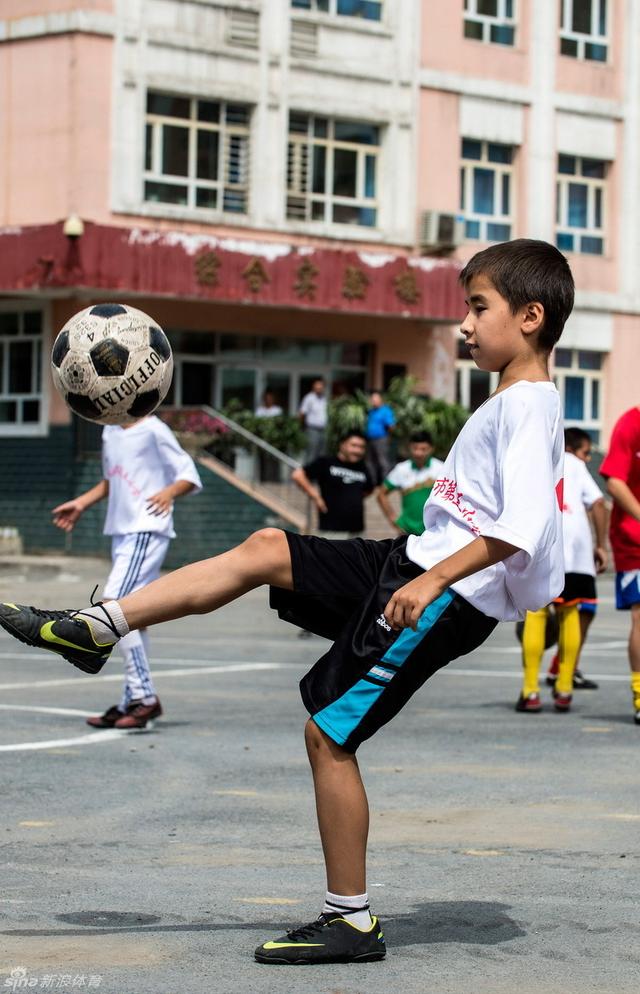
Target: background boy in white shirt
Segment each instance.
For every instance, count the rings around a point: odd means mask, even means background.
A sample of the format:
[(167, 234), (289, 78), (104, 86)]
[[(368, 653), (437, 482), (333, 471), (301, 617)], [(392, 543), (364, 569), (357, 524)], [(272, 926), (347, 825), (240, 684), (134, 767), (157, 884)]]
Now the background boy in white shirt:
[[(301, 682), (302, 697), (311, 715), (306, 727), (306, 745), (314, 777), (317, 812), (327, 873), (326, 901), (318, 919), (256, 949), (256, 960), (269, 963), (345, 962), (383, 959), (386, 950), (378, 920), (370, 915), (366, 887), (368, 804), (355, 755), (358, 745), (396, 715), (426, 679), (452, 659), (471, 651), (485, 640), (499, 621), (517, 618), (548, 603), (561, 592), (564, 574), (560, 509), (564, 451), (560, 400), (548, 372), (548, 357), (573, 306), (574, 284), (566, 259), (549, 243), (523, 239), (493, 246), (475, 255), (460, 274), (469, 311), (460, 328), (478, 368), (501, 373), (497, 392), (468, 420), (451, 450), (424, 510), (425, 534), (379, 541), (335, 541), (265, 529), (223, 555), (188, 566), (121, 600), (89, 607), (68, 618), (51, 611), (43, 615), (17, 604), (0, 605), (0, 625), (24, 642), (58, 651), (77, 667), (98, 672), (116, 641), (132, 629), (187, 615), (211, 611), (264, 583), (272, 585), (272, 603), (284, 617), (336, 641)], [(52, 647), (51, 636), (65, 642)]]
[[(594, 549), (591, 531), (585, 532), (579, 513), (565, 514), (563, 521), (563, 534), (566, 542), (570, 535), (579, 542), (581, 535), (589, 556), (592, 552), (597, 573), (604, 572), (608, 562), (608, 552), (606, 546), (606, 535), (608, 511), (605, 499), (589, 473), (588, 479), (583, 476), (582, 500), (579, 504), (580, 511), (586, 508), (593, 525), (596, 540)], [(598, 684), (585, 676), (579, 667), (580, 655), (590, 627), (597, 611), (597, 590), (593, 599), (583, 600), (578, 604), (580, 627), (580, 648), (573, 676), (573, 689), (598, 690)], [(565, 428), (565, 450), (584, 463), (590, 463), (592, 456), (592, 440), (587, 432), (577, 427)], [(549, 686), (554, 686), (558, 673), (559, 656), (557, 652), (551, 659), (546, 681)], [(567, 489), (565, 485), (565, 513), (567, 503)], [(565, 551), (565, 568), (567, 568), (567, 555)], [(565, 467), (568, 462), (565, 455)]]
[[(167, 425), (154, 415), (140, 420), (128, 427), (106, 426), (102, 434), (103, 479), (91, 490), (53, 509), (53, 523), (69, 533), (83, 512), (98, 501), (108, 497), (104, 534), (112, 537), (112, 568), (104, 588), (103, 597), (108, 599), (121, 597), (148, 584), (158, 577), (171, 540), (176, 534), (173, 527), (173, 500), (202, 487), (194, 462), (182, 448)], [(163, 713), (151, 676), (148, 655), (149, 642), (146, 629), (130, 632), (118, 643), (125, 662), (123, 693), (119, 704), (108, 708), (104, 713), (87, 719), (88, 725), (98, 728), (142, 728)]]
[[(608, 555), (605, 547), (607, 514), (603, 494), (589, 473), (585, 460), (574, 454), (571, 447), (577, 440), (583, 445), (592, 443), (589, 436), (575, 428), (565, 431), (565, 465), (563, 495), (563, 547), (565, 567), (564, 588), (554, 601), (559, 623), (559, 646), (557, 675), (554, 681), (554, 709), (565, 713), (571, 706), (573, 681), (586, 628), (582, 629), (580, 607), (585, 606), (595, 608), (597, 601), (595, 576), (606, 569)], [(523, 687), (516, 706), (516, 711), (535, 713), (542, 709), (539, 692), (539, 671), (544, 649), (548, 607), (526, 614), (522, 638), (523, 668)], [(596, 543), (594, 547), (588, 514), (592, 517), (596, 533)]]

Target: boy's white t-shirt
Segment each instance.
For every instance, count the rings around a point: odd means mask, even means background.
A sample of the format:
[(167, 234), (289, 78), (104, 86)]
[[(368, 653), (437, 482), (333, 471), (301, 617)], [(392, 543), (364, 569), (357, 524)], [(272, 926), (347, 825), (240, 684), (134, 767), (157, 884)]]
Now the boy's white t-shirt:
[(561, 509), (564, 448), (562, 414), (558, 392), (552, 383), (520, 381), (487, 400), (465, 424), (449, 454), (424, 509), (425, 531), (422, 536), (409, 536), (406, 549), (410, 559), (427, 571), (480, 536), (498, 538), (521, 549), (509, 558), (452, 584), (452, 589), (487, 616), (503, 621), (521, 619), (527, 610), (536, 610), (550, 603), (564, 588), (564, 571)]
[(184, 451), (167, 425), (155, 416), (149, 416), (127, 429), (117, 426), (105, 426), (102, 435), (102, 460), (104, 477), (109, 483), (108, 505), (104, 531), (104, 535), (121, 535), (136, 532), (152, 532), (174, 538), (173, 513), (162, 516), (151, 514), (147, 508), (146, 499), (178, 480), (190, 481), (198, 491), (203, 487), (193, 459)]
[(565, 452), (563, 513), (563, 525), (565, 572), (596, 576), (593, 552), (593, 539), (587, 511), (597, 501), (604, 498), (602, 492), (589, 472), (585, 463), (571, 452)]

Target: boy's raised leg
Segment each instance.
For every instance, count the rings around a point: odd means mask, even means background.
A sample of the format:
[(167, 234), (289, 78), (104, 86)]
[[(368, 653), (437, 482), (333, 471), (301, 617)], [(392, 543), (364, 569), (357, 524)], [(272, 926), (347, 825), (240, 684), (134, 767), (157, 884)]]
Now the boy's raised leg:
[(202, 614), (216, 609), (264, 583), (292, 589), (291, 559), (286, 534), (281, 530), (268, 528), (255, 533), (239, 546), (219, 556), (192, 564), (165, 576), (118, 602), (112, 601), (72, 612), (40, 610), (13, 603), (0, 604), (0, 625), (23, 643), (54, 651), (85, 672), (96, 673), (102, 668), (117, 641), (131, 630), (193, 614)]

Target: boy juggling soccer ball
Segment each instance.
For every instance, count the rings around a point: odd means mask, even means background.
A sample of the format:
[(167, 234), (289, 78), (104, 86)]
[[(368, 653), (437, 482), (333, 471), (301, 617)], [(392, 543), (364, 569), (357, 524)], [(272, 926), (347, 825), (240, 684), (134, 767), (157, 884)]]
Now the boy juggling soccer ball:
[[(68, 617), (7, 603), (0, 608), (0, 624), (27, 644), (54, 649), (85, 671), (98, 672), (118, 640), (139, 627), (216, 609), (263, 583), (271, 586), (271, 603), (283, 617), (335, 641), (300, 683), (303, 700), (310, 713), (304, 736), (314, 778), (318, 820), (327, 872), (327, 894), (318, 919), (256, 949), (259, 962), (288, 964), (377, 960), (386, 955), (379, 919), (370, 916), (366, 885), (368, 805), (355, 754), (360, 744), (396, 715), (427, 678), (456, 657), (471, 652), (487, 638), (499, 620), (513, 620), (552, 601), (562, 590), (564, 577), (560, 510), (564, 450), (559, 396), (548, 374), (548, 357), (572, 308), (574, 289), (569, 265), (556, 248), (542, 241), (519, 240), (490, 247), (473, 257), (461, 274), (469, 311), (460, 329), (479, 369), (500, 372), (499, 389), (465, 424), (426, 503), (424, 535), (373, 541), (359, 539), (336, 541), (265, 528), (222, 555), (183, 568), (122, 599), (88, 607)], [(41, 635), (43, 626), (67, 644), (54, 647)]]

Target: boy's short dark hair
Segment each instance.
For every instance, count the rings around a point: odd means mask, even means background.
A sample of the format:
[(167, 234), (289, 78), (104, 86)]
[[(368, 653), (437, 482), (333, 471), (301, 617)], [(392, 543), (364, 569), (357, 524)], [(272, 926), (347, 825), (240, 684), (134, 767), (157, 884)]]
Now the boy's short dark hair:
[(560, 338), (564, 325), (572, 310), (574, 301), (574, 280), (567, 260), (556, 247), (545, 241), (529, 239), (517, 239), (493, 245), (473, 256), (460, 273), (460, 282), (466, 286), (474, 276), (484, 275), (491, 281), (497, 291), (509, 304), (511, 311), (515, 314), (519, 308), (533, 301), (539, 301), (544, 307), (544, 323), (538, 337), (539, 348), (549, 353)]
[(366, 443), (367, 441), (366, 435), (359, 429), (355, 429), (350, 431), (347, 431), (339, 437), (338, 442), (338, 446), (339, 446), (346, 441), (354, 437), (358, 438)]
[(426, 430), (415, 431), (416, 432), (411, 433), (409, 440), (410, 443), (426, 443), (433, 446), (433, 442), (432, 435)]
[(587, 443), (592, 444), (592, 439), (588, 432), (578, 427), (570, 427), (564, 429), (564, 433), (565, 447), (575, 451), (583, 447)]

